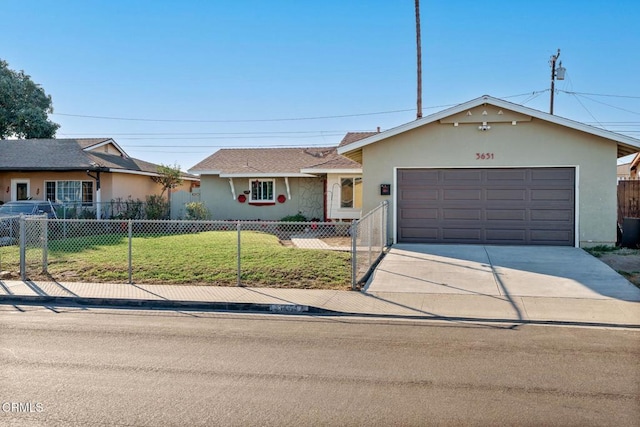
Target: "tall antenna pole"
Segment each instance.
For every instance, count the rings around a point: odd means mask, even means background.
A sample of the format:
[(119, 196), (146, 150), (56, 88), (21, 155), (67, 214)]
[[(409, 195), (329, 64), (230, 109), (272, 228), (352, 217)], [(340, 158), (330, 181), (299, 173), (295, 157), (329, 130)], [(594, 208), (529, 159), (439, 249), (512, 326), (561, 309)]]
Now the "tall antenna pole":
[(557, 54), (551, 56), (550, 62), (551, 66), (551, 82), (550, 105), (550, 114), (553, 115), (554, 103), (554, 96), (555, 88), (554, 90), (555, 85), (556, 71), (556, 62), (558, 58), (560, 55), (560, 49), (558, 49)]
[(417, 119), (422, 118), (422, 72), (421, 49), (421, 42), (420, 19), (419, 0), (415, 0), (415, 7), (416, 29), (417, 62)]

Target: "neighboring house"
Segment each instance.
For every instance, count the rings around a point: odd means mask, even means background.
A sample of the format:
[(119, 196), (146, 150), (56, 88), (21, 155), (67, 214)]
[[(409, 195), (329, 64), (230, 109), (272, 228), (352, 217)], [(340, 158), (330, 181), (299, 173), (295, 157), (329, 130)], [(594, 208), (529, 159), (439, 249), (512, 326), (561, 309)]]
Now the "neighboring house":
[(189, 172), (201, 176), (201, 200), (209, 209), (214, 219), (276, 220), (301, 213), (308, 219), (340, 221), (358, 219), (362, 211), (362, 184), (360, 164), (337, 154), (336, 147), (293, 148), (221, 149), (191, 168)]
[(638, 167), (640, 163), (640, 152), (635, 155), (631, 156), (625, 156), (624, 158), (618, 159), (617, 170), (617, 176), (618, 180), (637, 179), (638, 175)]
[[(0, 202), (29, 199), (49, 200), (66, 204), (80, 204), (85, 208), (95, 208), (113, 200), (139, 199), (144, 200), (147, 195), (160, 194), (162, 188), (150, 178), (159, 176), (157, 169), (159, 165), (132, 158), (111, 138), (93, 138), (89, 139), (54, 139), (0, 140)], [(200, 180), (195, 176), (183, 174), (184, 183), (173, 191), (189, 191)], [(102, 210), (97, 209), (99, 217)]]
[(629, 169), (629, 177), (633, 179), (639, 179), (640, 177), (640, 153), (637, 153), (635, 157), (630, 164)]
[[(393, 242), (412, 243), (456, 243), (587, 246), (602, 244), (613, 245), (616, 241), (616, 159), (640, 151), (640, 140), (583, 124), (488, 96), (484, 96), (465, 103), (338, 148), (337, 152), (363, 164), (363, 211), (368, 212), (387, 199), (391, 202), (390, 219)], [(391, 187), (390, 195), (381, 195), (381, 185)]]

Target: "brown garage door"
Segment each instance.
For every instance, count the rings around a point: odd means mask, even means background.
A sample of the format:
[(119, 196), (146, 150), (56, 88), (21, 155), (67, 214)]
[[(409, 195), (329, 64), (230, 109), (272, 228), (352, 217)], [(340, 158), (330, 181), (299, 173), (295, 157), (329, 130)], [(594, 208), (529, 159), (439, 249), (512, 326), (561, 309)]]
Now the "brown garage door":
[(397, 224), (398, 242), (407, 243), (468, 243), (491, 244), (546, 245), (574, 245), (575, 168), (503, 168), (497, 169), (398, 169), (398, 220)]

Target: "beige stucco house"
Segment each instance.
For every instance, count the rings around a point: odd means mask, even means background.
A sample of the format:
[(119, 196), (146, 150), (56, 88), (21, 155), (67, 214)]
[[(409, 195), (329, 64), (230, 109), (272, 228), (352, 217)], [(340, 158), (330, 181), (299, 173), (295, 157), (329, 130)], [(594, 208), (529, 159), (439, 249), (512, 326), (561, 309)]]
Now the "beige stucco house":
[[(69, 205), (79, 205), (86, 209), (93, 209), (98, 217), (104, 215), (106, 205), (114, 200), (145, 199), (147, 195), (161, 194), (161, 186), (151, 179), (160, 175), (157, 171), (159, 165), (132, 158), (111, 138), (92, 138), (88, 139), (54, 139), (0, 140), (0, 202), (28, 199), (48, 200)], [(200, 182), (197, 177), (184, 173), (182, 185), (172, 191), (189, 191)]]
[(201, 201), (206, 205), (214, 219), (225, 220), (279, 220), (285, 217), (300, 214), (309, 220), (349, 221), (360, 218), (362, 210), (362, 181), (360, 164), (337, 154), (336, 147), (298, 147), (294, 148), (267, 148), (221, 149), (191, 168), (188, 172), (200, 175), (201, 183)]
[[(393, 242), (416, 243), (457, 243), (584, 246), (616, 243), (616, 159), (640, 150), (640, 140), (583, 124), (488, 96), (478, 98), (429, 116), (339, 147), (337, 152), (363, 165), (363, 211), (367, 212), (387, 199), (391, 204), (390, 222)], [(391, 186), (390, 195), (381, 195), (381, 185)]]

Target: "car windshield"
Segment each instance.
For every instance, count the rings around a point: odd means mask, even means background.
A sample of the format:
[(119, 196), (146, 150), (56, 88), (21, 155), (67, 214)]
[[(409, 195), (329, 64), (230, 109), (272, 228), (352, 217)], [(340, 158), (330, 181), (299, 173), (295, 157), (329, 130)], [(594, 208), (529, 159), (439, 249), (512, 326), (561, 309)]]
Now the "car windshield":
[(0, 214), (28, 214), (32, 213), (33, 209), (33, 205), (27, 204), (7, 204), (0, 206)]

